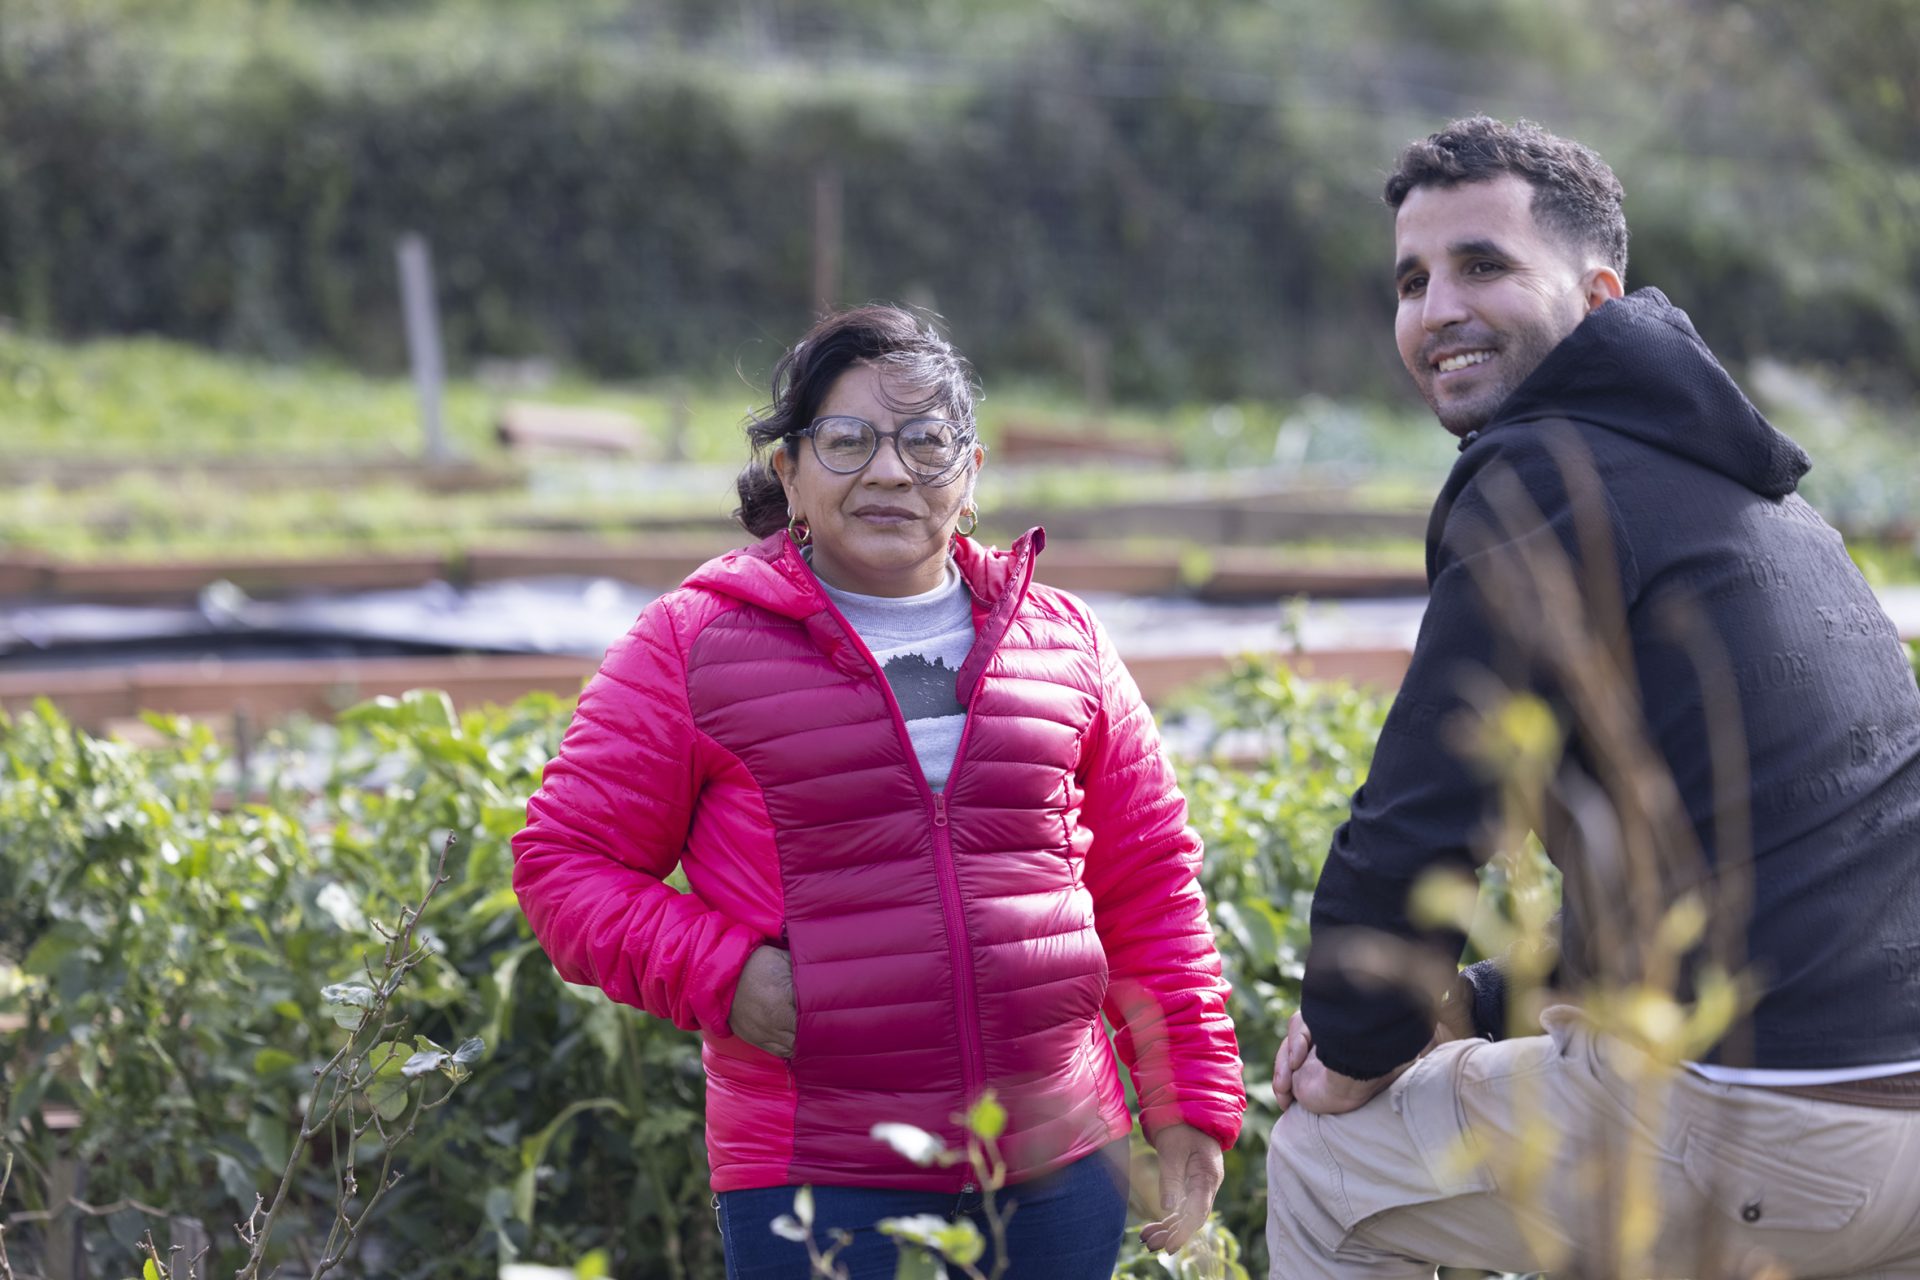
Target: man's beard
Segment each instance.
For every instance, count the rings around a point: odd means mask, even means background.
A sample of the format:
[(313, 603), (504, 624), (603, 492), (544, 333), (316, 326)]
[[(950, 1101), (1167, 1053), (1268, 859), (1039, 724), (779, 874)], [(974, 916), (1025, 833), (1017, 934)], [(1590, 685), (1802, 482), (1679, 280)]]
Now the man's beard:
[[(1486, 426), (1506, 401), (1563, 338), (1537, 329), (1502, 335), (1502, 341), (1485, 344), (1494, 351), (1498, 367), (1497, 380), (1481, 384), (1471, 395), (1451, 398), (1443, 404), (1433, 392), (1436, 374), (1432, 372), (1430, 359), (1423, 355), (1428, 375), (1419, 381), (1419, 390), (1444, 428), (1454, 435), (1463, 437)], [(1458, 337), (1449, 339), (1450, 344), (1458, 344)]]

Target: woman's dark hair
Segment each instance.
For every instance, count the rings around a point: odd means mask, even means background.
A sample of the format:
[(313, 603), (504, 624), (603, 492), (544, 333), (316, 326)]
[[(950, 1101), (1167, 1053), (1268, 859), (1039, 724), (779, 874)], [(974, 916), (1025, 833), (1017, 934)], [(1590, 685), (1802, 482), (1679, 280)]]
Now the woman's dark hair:
[(753, 457), (736, 481), (740, 505), (732, 514), (751, 535), (764, 538), (788, 523), (787, 496), (767, 457), (777, 447), (796, 457), (800, 439), (795, 433), (809, 426), (837, 380), (856, 364), (872, 364), (892, 376), (880, 385), (884, 397), (891, 387), (915, 389), (922, 394), (912, 403), (886, 403), (898, 412), (937, 412), (973, 432), (978, 388), (971, 365), (932, 327), (904, 308), (883, 304), (871, 304), (823, 316), (772, 368), (772, 402), (751, 416), (745, 426)]
[(1615, 174), (1598, 154), (1578, 142), (1552, 134), (1534, 122), (1522, 119), (1510, 126), (1484, 115), (1457, 119), (1429, 137), (1410, 143), (1402, 152), (1382, 194), (1389, 207), (1398, 210), (1411, 191), (1421, 186), (1450, 187), (1512, 175), (1526, 180), (1534, 190), (1530, 210), (1540, 226), (1575, 244), (1596, 250), (1624, 281), (1628, 257), (1628, 229), (1622, 208), (1624, 191)]

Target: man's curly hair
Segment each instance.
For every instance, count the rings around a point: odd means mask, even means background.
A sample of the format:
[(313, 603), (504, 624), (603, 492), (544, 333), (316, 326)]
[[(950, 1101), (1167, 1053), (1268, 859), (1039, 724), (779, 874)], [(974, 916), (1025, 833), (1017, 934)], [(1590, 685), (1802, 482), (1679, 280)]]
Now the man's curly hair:
[(1425, 139), (1414, 141), (1403, 150), (1382, 192), (1386, 203), (1397, 211), (1410, 192), (1421, 186), (1447, 187), (1495, 179), (1508, 173), (1522, 178), (1534, 188), (1531, 210), (1540, 226), (1576, 245), (1596, 249), (1624, 281), (1628, 257), (1628, 229), (1622, 209), (1624, 190), (1613, 172), (1597, 153), (1577, 142), (1553, 134), (1524, 118), (1509, 126), (1486, 115), (1457, 119)]

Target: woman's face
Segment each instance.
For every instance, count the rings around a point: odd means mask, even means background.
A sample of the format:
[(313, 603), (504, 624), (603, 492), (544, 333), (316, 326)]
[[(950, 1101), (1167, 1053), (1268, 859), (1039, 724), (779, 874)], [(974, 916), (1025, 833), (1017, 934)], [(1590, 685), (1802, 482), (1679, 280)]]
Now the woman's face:
[[(906, 596), (932, 590), (943, 581), (948, 543), (964, 508), (969, 506), (984, 451), (972, 444), (959, 468), (945, 484), (927, 484), (903, 463), (895, 440), (879, 439), (871, 460), (852, 474), (840, 474), (822, 465), (810, 439), (801, 438), (795, 455), (777, 449), (771, 461), (785, 488), (792, 511), (810, 526), (815, 574), (836, 588), (869, 595)], [(840, 376), (818, 408), (815, 419), (845, 417), (864, 420), (880, 433), (898, 431), (910, 423), (941, 415), (942, 409), (900, 411), (889, 406), (923, 403), (925, 394), (871, 365), (858, 363)]]

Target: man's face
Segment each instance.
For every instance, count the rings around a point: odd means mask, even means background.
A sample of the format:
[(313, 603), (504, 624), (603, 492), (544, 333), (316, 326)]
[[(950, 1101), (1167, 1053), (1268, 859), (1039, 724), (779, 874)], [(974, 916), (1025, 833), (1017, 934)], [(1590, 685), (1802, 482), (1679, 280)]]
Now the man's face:
[[(1448, 187), (1418, 186), (1401, 203), (1395, 222), (1396, 338), (1402, 361), (1445, 428), (1461, 437), (1485, 425), (1499, 406), (1600, 300), (1588, 286), (1592, 277), (1575, 250), (1537, 226), (1531, 210), (1533, 188), (1521, 177), (1504, 175), (1496, 179)], [(1610, 294), (1619, 294), (1616, 276)]]

